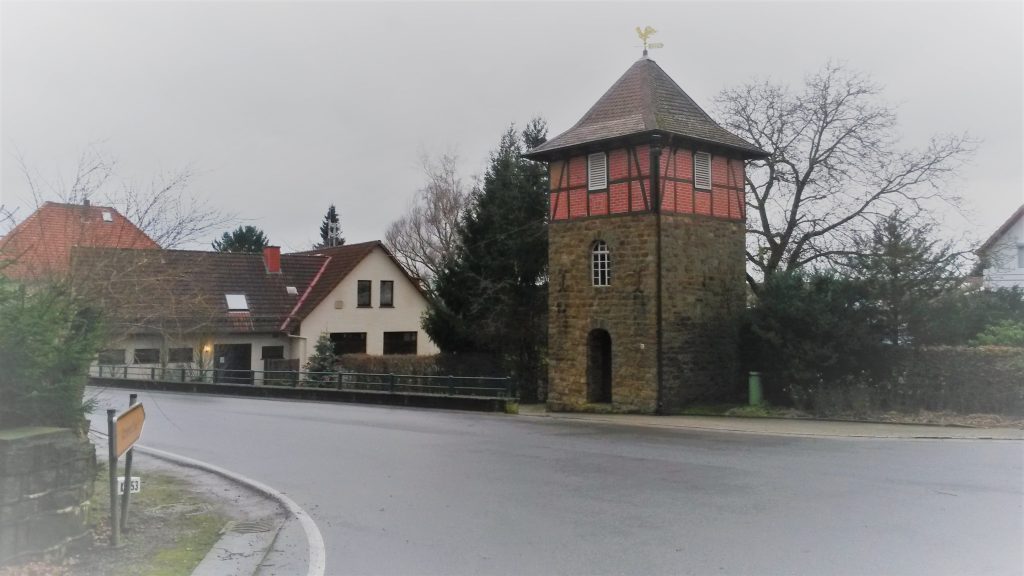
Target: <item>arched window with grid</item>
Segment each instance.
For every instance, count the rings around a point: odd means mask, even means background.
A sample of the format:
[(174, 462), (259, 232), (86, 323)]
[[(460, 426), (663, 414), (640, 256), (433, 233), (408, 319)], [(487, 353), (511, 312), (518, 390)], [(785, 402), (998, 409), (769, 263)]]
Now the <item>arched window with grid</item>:
[(604, 240), (599, 240), (593, 244), (591, 257), (592, 281), (593, 286), (609, 286), (611, 277), (610, 252), (607, 244)]

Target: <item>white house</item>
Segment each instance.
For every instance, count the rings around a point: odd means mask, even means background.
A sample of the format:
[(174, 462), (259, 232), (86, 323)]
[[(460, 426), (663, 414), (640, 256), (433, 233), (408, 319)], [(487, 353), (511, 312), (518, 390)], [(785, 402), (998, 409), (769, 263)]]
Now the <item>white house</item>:
[(985, 263), (983, 274), (985, 287), (992, 288), (1024, 287), (1024, 204), (977, 250), (979, 255)]
[(329, 257), (321, 276), (284, 325), (285, 329), (296, 342), (296, 357), (305, 362), (312, 350), (313, 345), (321, 333), (328, 333), (335, 346), (336, 354), (359, 353), (380, 355), (397, 354), (435, 354), (440, 351), (420, 326), (420, 321), (427, 308), (427, 301), (417, 282), (410, 277), (380, 241), (360, 245), (336, 247), (299, 254)]
[(226, 382), (261, 383), (265, 371), (295, 370), (305, 365), (319, 336), (325, 332), (334, 343), (335, 353), (398, 354), (431, 355), (439, 351), (420, 326), (428, 302), (415, 281), (409, 277), (380, 241), (376, 241), (284, 255), (277, 247), (268, 247), (263, 254), (220, 253), (177, 250), (131, 250), (76, 248), (71, 258), (74, 283), (114, 317), (118, 335), (100, 355), (97, 370), (160, 373), (169, 379), (212, 379)]

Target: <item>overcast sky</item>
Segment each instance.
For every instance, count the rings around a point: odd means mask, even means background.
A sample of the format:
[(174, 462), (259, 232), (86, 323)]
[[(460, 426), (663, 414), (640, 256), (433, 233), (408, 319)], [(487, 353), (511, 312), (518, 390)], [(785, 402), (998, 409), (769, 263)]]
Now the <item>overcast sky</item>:
[(121, 175), (146, 181), (155, 173), (191, 166), (199, 173), (190, 190), (266, 231), (271, 241), (290, 251), (309, 248), (328, 204), (336, 203), (348, 242), (381, 239), (387, 225), (402, 214), (422, 180), (419, 155), (455, 149), (466, 175), (483, 173), (490, 151), (511, 121), (521, 125), (537, 114), (547, 119), (553, 136), (571, 126), (641, 54), (634, 26), (653, 25), (665, 47), (651, 55), (696, 101), (707, 108), (721, 89), (763, 76), (795, 84), (831, 57), (872, 75), (898, 110), (906, 146), (922, 145), (933, 133), (966, 131), (983, 142), (972, 163), (953, 184), (967, 197), (971, 220), (949, 224), (984, 240), (1024, 199), (1022, 136), (1023, 24), (1022, 3), (739, 2), (619, 3), (287, 3), (283, 2), (17, 3), (0, 3), (2, 50), (0, 119), (2, 168), (0, 202), (24, 215), (34, 207), (16, 156), (44, 175), (70, 174), (83, 150), (95, 142), (118, 159)]

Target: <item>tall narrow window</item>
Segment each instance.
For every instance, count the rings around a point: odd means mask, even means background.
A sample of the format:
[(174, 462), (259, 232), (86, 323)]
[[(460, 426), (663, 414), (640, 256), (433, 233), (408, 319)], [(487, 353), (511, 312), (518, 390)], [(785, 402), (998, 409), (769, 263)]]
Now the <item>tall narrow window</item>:
[(607, 188), (607, 155), (603, 152), (588, 154), (588, 190), (603, 190)]
[(357, 307), (371, 307), (371, 303), (372, 281), (368, 280), (359, 280), (357, 284)]
[(594, 245), (592, 252), (592, 282), (594, 286), (609, 286), (611, 273), (610, 270), (610, 253), (606, 242), (598, 240)]
[(694, 185), (696, 189), (711, 190), (711, 155), (705, 152), (696, 152), (693, 157), (694, 177)]
[(380, 292), (379, 307), (394, 307), (393, 299), (394, 281), (380, 281)]

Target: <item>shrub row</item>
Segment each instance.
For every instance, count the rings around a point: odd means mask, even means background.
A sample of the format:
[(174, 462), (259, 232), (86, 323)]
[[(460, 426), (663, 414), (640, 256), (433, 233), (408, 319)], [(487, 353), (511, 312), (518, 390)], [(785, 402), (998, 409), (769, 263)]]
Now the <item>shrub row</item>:
[(340, 371), (374, 374), (425, 375), (481, 376), (502, 377), (507, 376), (501, 368), (498, 360), (492, 356), (479, 354), (448, 354), (442, 353), (429, 356), (403, 355), (387, 355), (379, 356), (364, 354), (347, 354), (339, 356), (335, 368)]
[(889, 411), (912, 413), (920, 410), (953, 412), (962, 414), (985, 413), (1024, 417), (1024, 348), (987, 346), (983, 347), (938, 346), (921, 348), (895, 348), (887, 352), (884, 369), (866, 370), (832, 380), (810, 383), (778, 382), (796, 407), (824, 416), (841, 413), (866, 414)]

